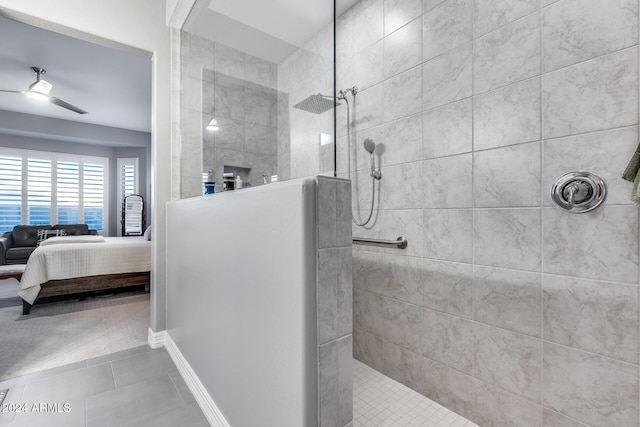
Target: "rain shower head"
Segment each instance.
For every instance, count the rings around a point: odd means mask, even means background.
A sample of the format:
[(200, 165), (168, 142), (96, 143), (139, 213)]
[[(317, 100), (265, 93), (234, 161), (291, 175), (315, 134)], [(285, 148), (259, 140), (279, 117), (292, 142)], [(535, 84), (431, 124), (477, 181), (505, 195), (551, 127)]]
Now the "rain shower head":
[(316, 114), (321, 114), (341, 104), (335, 101), (333, 97), (328, 97), (319, 93), (310, 96), (292, 107), (298, 109)]
[(365, 150), (371, 154), (373, 154), (373, 153), (375, 149), (375, 142), (369, 138), (366, 138), (364, 141), (364, 146)]

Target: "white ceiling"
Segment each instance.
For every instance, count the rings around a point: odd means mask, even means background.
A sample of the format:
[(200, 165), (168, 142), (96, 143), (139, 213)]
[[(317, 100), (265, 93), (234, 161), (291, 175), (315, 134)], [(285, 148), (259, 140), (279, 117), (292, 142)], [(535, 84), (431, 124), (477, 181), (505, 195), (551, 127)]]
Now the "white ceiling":
[(34, 101), (21, 94), (5, 93), (0, 92), (0, 109), (54, 118), (145, 132), (151, 132), (151, 87), (152, 69), (150, 60), (134, 54), (109, 48), (14, 21), (0, 16), (0, 90), (25, 90), (36, 78), (30, 67), (35, 66), (42, 67), (48, 72), (42, 77), (53, 85), (50, 94), (88, 112), (88, 114), (81, 115), (52, 104)]
[[(196, 8), (198, 16), (190, 16), (190, 23), (187, 30), (200, 36), (274, 63), (279, 63), (321, 30), (333, 21), (333, 0), (210, 0), (207, 8), (203, 10)], [(360, 0), (336, 0), (336, 15), (339, 16)]]

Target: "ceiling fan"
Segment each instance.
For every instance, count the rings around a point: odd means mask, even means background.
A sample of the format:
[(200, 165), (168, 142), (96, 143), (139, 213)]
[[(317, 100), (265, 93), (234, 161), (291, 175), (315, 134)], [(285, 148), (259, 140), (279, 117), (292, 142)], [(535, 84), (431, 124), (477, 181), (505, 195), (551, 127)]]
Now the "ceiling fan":
[(31, 84), (26, 90), (19, 91), (9, 90), (0, 90), (0, 92), (15, 93), (21, 93), (38, 100), (47, 101), (51, 103), (75, 112), (79, 114), (87, 114), (87, 112), (60, 99), (49, 95), (53, 85), (45, 80), (41, 80), (41, 76), (46, 73), (45, 69), (38, 67), (30, 67), (36, 74), (36, 81)]

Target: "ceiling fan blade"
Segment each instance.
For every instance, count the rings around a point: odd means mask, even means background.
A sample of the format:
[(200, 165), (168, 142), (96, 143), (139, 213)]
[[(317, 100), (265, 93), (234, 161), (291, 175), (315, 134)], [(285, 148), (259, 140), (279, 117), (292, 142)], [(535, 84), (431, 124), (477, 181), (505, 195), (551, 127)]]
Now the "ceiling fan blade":
[(55, 97), (49, 96), (48, 97), (50, 102), (54, 104), (67, 109), (75, 112), (79, 114), (87, 114), (88, 112), (81, 109), (66, 102)]
[(11, 93), (22, 93), (22, 91), (5, 90), (0, 90), (0, 92)]

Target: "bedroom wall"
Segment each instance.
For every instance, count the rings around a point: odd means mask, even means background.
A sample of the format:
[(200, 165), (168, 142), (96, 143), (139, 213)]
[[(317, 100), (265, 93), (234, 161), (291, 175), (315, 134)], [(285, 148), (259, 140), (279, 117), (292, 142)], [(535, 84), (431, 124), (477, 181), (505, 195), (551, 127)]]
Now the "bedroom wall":
[(126, 0), (114, 0), (107, 2), (89, 2), (82, 0), (62, 0), (55, 2), (44, 2), (37, 0), (0, 0), (0, 11), (15, 19), (117, 48), (133, 48), (137, 53), (146, 52), (153, 58), (152, 115), (152, 136), (151, 157), (153, 166), (151, 206), (154, 235), (152, 242), (152, 288), (151, 327), (155, 332), (165, 329), (166, 283), (166, 204), (170, 199), (172, 192), (172, 151), (180, 149), (172, 145), (172, 122), (171, 97), (175, 95), (172, 91), (171, 78), (171, 52), (170, 31), (166, 24), (166, 5), (164, 1), (144, 0), (133, 2)]

